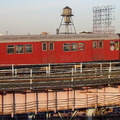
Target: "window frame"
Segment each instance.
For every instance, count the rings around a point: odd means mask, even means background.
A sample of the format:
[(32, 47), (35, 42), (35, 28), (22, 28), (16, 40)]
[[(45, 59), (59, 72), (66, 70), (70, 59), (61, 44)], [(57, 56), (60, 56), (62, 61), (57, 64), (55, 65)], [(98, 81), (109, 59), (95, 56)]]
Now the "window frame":
[[(70, 51), (70, 43), (63, 43), (63, 50), (64, 52), (69, 52)], [(68, 49), (66, 49), (68, 47)], [(65, 45), (66, 44), (66, 45)], [(65, 48), (66, 47), (66, 48)]]
[[(54, 50), (54, 43), (52, 42), (49, 43), (49, 50), (52, 51)], [(51, 47), (51, 44), (52, 44), (52, 47)], [(51, 48), (53, 48), (51, 49)]]
[[(25, 43), (24, 48), (25, 46), (24, 53), (29, 54), (29, 53), (33, 53), (33, 45), (31, 44), (26, 44)], [(30, 47), (26, 45), (30, 45), (31, 47), (31, 51), (29, 52), (28, 53), (26, 49), (29, 49), (26, 47)]]
[(93, 49), (97, 49), (98, 47), (97, 41), (92, 41), (92, 47)]
[[(103, 41), (99, 41), (99, 48), (102, 49), (103, 47)], [(102, 43), (102, 44), (101, 45), (101, 43)]]
[[(11, 44), (12, 45), (7, 45), (7, 50), (7, 54), (15, 54), (15, 45)], [(12, 49), (13, 48), (13, 52), (11, 53), (12, 52), (8, 52), (9, 49)], [(8, 46), (13, 46), (13, 47), (9, 47), (8, 49)]]
[(119, 41), (115, 41), (115, 50), (119, 50)]
[[(71, 51), (78, 51), (78, 44), (76, 43), (72, 43), (70, 44), (71, 46)], [(74, 49), (74, 47), (75, 47), (75, 48)]]
[[(24, 52), (24, 45), (23, 44), (18, 44), (16, 45), (16, 54), (24, 54), (25, 52)], [(22, 47), (20, 48), (20, 47)], [(21, 49), (21, 48), (23, 48)], [(18, 50), (17, 50), (18, 49)]]
[(85, 49), (85, 43), (81, 42), (79, 42), (78, 45), (78, 50), (80, 51), (84, 51)]
[[(42, 44), (42, 51), (47, 51), (47, 44), (48, 43), (44, 42)], [(45, 49), (43, 48), (45, 47)], [(45, 46), (44, 45), (45, 43)]]
[[(48, 43), (44, 42), (42, 44), (42, 51), (47, 51), (47, 44)], [(45, 49), (43, 48), (45, 47)], [(45, 46), (44, 45), (45, 43)]]

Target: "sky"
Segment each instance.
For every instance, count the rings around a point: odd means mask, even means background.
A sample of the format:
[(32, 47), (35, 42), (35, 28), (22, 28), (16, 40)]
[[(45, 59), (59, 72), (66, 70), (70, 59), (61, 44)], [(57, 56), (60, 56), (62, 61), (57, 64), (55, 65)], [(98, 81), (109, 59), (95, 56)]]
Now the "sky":
[(115, 19), (114, 24), (116, 33), (120, 33), (120, 0), (0, 0), (0, 34), (1, 34), (24, 35), (29, 33), (30, 34), (40, 34), (43, 32), (48, 32), (51, 34), (55, 34), (56, 32), (56, 30), (59, 26), (62, 18), (61, 14), (64, 7), (68, 6), (73, 9), (72, 10), (74, 15), (72, 19), (73, 19), (77, 34), (78, 33), (84, 31), (92, 31), (93, 23), (93, 7), (100, 6), (111, 5), (115, 5)]

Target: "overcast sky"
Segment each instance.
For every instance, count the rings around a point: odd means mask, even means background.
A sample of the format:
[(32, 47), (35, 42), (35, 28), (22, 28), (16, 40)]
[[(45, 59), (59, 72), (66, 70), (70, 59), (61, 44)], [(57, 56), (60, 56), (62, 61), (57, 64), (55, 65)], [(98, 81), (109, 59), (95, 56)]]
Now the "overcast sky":
[(64, 7), (68, 6), (71, 8), (72, 8), (74, 16), (73, 19), (76, 29), (77, 33), (84, 31), (92, 31), (93, 23), (93, 10), (92, 12), (93, 7), (98, 6), (111, 5), (115, 5), (115, 19), (114, 23), (116, 31), (120, 33), (120, 0), (0, 0), (0, 33), (2, 34), (6, 34), (8, 30), (8, 34), (29, 34), (27, 33), (34, 34), (39, 34), (42, 32), (48, 32), (52, 34), (55, 34), (56, 32), (56, 28), (58, 28), (60, 24), (61, 20), (62, 17), (60, 16)]

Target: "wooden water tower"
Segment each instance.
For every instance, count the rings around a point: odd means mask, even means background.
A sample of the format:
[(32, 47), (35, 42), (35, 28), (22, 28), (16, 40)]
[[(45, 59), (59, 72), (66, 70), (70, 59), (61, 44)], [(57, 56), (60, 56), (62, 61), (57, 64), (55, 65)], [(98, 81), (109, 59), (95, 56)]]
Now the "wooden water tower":
[(72, 18), (73, 14), (72, 13), (72, 9), (70, 7), (66, 6), (67, 7), (63, 8), (62, 12), (62, 16), (61, 14), (62, 18), (58, 31), (59, 34), (76, 34), (76, 32), (74, 24)]

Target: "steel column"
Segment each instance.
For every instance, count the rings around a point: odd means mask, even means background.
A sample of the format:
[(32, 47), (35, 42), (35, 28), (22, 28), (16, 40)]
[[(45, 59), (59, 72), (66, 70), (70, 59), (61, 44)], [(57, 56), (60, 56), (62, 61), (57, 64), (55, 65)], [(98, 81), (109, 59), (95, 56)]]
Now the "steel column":
[(12, 112), (14, 118), (15, 110), (16, 104), (15, 106), (16, 102), (15, 104), (15, 93), (13, 91), (13, 114)]
[(73, 96), (73, 102), (72, 111), (74, 111), (75, 107), (75, 89), (72, 90)]
[(2, 116), (4, 113), (4, 90), (1, 95), (2, 95)]
[(54, 111), (56, 114), (57, 108), (57, 91), (54, 91)]
[(38, 91), (36, 91), (36, 107), (35, 114), (39, 113), (38, 112), (38, 105), (39, 107), (38, 103), (39, 105), (38, 98)]

